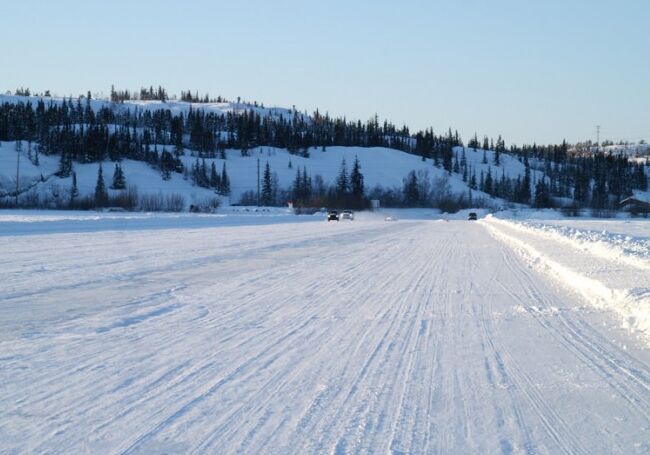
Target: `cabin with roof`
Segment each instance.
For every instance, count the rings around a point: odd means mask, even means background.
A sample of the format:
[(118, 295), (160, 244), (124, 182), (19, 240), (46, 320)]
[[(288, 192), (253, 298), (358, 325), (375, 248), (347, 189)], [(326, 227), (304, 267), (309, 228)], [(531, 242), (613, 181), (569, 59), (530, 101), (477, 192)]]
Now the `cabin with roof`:
[(620, 201), (619, 206), (621, 210), (627, 211), (633, 214), (644, 214), (646, 217), (650, 210), (650, 203), (642, 200), (635, 197), (629, 197)]

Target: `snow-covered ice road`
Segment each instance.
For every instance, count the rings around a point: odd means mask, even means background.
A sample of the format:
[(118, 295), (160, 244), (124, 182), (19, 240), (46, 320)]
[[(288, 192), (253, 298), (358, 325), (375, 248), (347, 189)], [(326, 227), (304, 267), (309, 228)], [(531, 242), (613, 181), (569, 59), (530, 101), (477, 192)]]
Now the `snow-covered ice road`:
[(142, 230), (0, 237), (0, 453), (453, 453), (629, 454), (650, 452), (650, 354), (639, 341), (617, 326), (616, 319), (531, 269), (514, 251), (491, 236), (482, 222), (402, 221), (390, 223), (370, 220), (335, 224), (322, 222), (191, 229)]

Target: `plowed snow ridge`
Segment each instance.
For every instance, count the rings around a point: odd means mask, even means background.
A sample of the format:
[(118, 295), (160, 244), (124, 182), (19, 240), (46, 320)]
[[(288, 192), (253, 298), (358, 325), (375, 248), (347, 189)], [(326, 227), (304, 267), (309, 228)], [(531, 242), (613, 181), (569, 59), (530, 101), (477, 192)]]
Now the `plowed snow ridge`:
[(524, 222), (499, 219), (488, 215), (484, 222), (494, 236), (512, 247), (518, 252), (532, 265), (585, 296), (586, 300), (592, 304), (608, 309), (618, 314), (624, 326), (644, 337), (650, 346), (650, 261), (647, 257), (650, 247), (645, 239), (638, 240), (625, 236), (549, 225), (537, 222)]

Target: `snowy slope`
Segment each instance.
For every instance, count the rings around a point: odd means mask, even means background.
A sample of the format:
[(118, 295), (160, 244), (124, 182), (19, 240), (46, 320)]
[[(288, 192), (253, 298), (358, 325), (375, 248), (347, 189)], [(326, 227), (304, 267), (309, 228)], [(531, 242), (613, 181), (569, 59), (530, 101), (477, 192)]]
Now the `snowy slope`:
[[(422, 161), (419, 157), (396, 150), (379, 147), (370, 148), (356, 147), (328, 147), (325, 152), (318, 148), (310, 148), (310, 158), (289, 154), (288, 150), (269, 147), (260, 147), (248, 150), (249, 156), (242, 156), (239, 150), (226, 150), (226, 159), (205, 159), (208, 170), (214, 161), (219, 172), (226, 163), (232, 191), (230, 201), (237, 202), (244, 191), (257, 191), (257, 165), (259, 157), (261, 174), (268, 161), (272, 172), (276, 172), (281, 188), (290, 189), (298, 168), (306, 168), (312, 178), (319, 174), (327, 184), (334, 184), (341, 167), (341, 161), (345, 158), (348, 174), (352, 168), (355, 157), (359, 159), (367, 190), (379, 185), (386, 188), (402, 186), (404, 177), (412, 170), (426, 170), (431, 180), (448, 176), (450, 188), (455, 194), (467, 193), (468, 187), (459, 174), (448, 175), (444, 170), (434, 166), (432, 160)], [(171, 181), (164, 181), (157, 170), (142, 162), (123, 160), (122, 166), (128, 185), (136, 185), (140, 194), (162, 193), (176, 193), (184, 196), (188, 205), (214, 195), (213, 191), (191, 185), (191, 180), (184, 180), (180, 174), (172, 174)], [(29, 186), (30, 182), (37, 182), (42, 174), (49, 179), (39, 187), (39, 191), (49, 194), (67, 192), (71, 186), (71, 177), (62, 179), (53, 175), (58, 167), (58, 157), (39, 156), (41, 164), (38, 168), (32, 165), (27, 158), (24, 144), (21, 161), (21, 187)], [(14, 142), (0, 142), (0, 185), (7, 191), (14, 191), (15, 183), (16, 152)], [(73, 165), (77, 176), (80, 194), (90, 195), (94, 193), (97, 177), (98, 163), (77, 164)], [(516, 160), (503, 157), (507, 176), (523, 171), (523, 165)], [(482, 168), (487, 172), (488, 165), (480, 165), (482, 152), (467, 152), (467, 158), (479, 173)], [(110, 185), (114, 164), (106, 161), (103, 165), (105, 181)], [(187, 150), (182, 160), (188, 169), (196, 162), (191, 150)], [(474, 197), (489, 197), (481, 192), (475, 191)], [(166, 147), (158, 146), (161, 153)], [(492, 172), (499, 168), (492, 166)]]
[(492, 453), (641, 454), (650, 451), (650, 352), (605, 311), (587, 305), (585, 299), (546, 279), (509, 247), (490, 236), (483, 223), (427, 221), (277, 224), (257, 226), (197, 227), (186, 214), (175, 228), (153, 231), (125, 220), (123, 230), (48, 234), (48, 230), (15, 237), (0, 228), (0, 303), (0, 453)]

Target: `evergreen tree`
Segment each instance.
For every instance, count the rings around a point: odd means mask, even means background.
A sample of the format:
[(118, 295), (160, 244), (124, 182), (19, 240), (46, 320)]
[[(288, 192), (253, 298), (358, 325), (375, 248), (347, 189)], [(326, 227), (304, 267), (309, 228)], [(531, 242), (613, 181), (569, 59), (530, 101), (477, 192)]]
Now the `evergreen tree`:
[(523, 181), (522, 186), (521, 198), (521, 202), (528, 204), (530, 203), (531, 195), (531, 191), (530, 187), (531, 185), (531, 180), (530, 167), (527, 154), (525, 154), (524, 159), (525, 172)]
[(64, 151), (61, 151), (58, 170), (56, 174), (58, 177), (63, 178), (70, 176), (72, 169), (72, 158), (70, 154)]
[(307, 172), (305, 165), (303, 168), (303, 182), (304, 194), (304, 198), (306, 201), (310, 201), (312, 196), (312, 181), (311, 177)]
[(293, 194), (294, 205), (302, 205), (303, 201), (303, 196), (304, 192), (303, 183), (302, 172), (299, 166), (296, 171), (296, 175), (294, 179), (292, 190)]
[(72, 205), (74, 201), (79, 195), (79, 193), (77, 185), (77, 179), (76, 172), (72, 172), (72, 185), (70, 191), (70, 196), (71, 202), (70, 200), (71, 205)]
[(475, 172), (473, 169), (471, 175), (469, 182), (469, 186), (470, 188), (475, 190), (478, 189), (477, 181)]
[(494, 165), (499, 167), (500, 163), (500, 154), (504, 152), (505, 152), (505, 142), (502, 138), (500, 134), (498, 137), (494, 155)]
[(213, 161), (211, 165), (210, 183), (210, 187), (216, 189), (220, 188), (220, 177), (216, 170), (216, 165), (214, 161)]
[(345, 196), (349, 191), (349, 180), (346, 168), (345, 158), (343, 158), (341, 164), (340, 170), (337, 178), (336, 185), (336, 192), (339, 197)]
[(443, 168), (448, 171), (450, 176), (452, 172), (453, 162), (453, 147), (451, 143), (447, 143), (443, 149)]
[(204, 157), (202, 160), (201, 166), (200, 173), (201, 186), (207, 188), (209, 187), (210, 180), (208, 176), (206, 162)]
[(163, 150), (160, 160), (160, 167), (163, 180), (171, 180), (171, 172), (175, 170), (176, 164), (175, 160), (172, 154), (168, 150)]
[(104, 179), (103, 174), (102, 163), (99, 164), (97, 180), (95, 191), (95, 202), (96, 206), (101, 207), (105, 206), (108, 201), (108, 194), (106, 188)]
[(403, 180), (403, 187), (404, 203), (408, 206), (412, 207), (417, 206), (420, 200), (419, 187), (417, 175), (415, 171), (410, 171), (408, 175)]
[(269, 164), (267, 160), (265, 167), (263, 178), (261, 201), (263, 206), (269, 206), (273, 205), (273, 187), (272, 176)]
[(226, 163), (224, 162), (223, 164), (221, 176), (221, 194), (226, 195), (230, 195), (231, 189), (230, 184), (230, 180), (228, 176), (226, 167)]
[(357, 200), (358, 203), (364, 197), (364, 179), (363, 175), (360, 170), (360, 164), (356, 155), (354, 163), (350, 176), (350, 181), (351, 193)]
[(479, 143), (476, 132), (475, 133), (473, 137), (468, 144), (468, 146), (476, 151), (479, 147)]
[(648, 190), (648, 179), (645, 170), (645, 163), (639, 163), (636, 169), (635, 175), (636, 177), (636, 186), (639, 190), (646, 191)]
[(488, 169), (484, 182), (484, 189), (483, 191), (491, 195), (494, 194), (493, 181), (492, 175), (491, 172), (491, 167), (488, 167)]
[(124, 175), (120, 164), (116, 162), (115, 166), (111, 188), (118, 190), (122, 190), (126, 188), (126, 184)]

